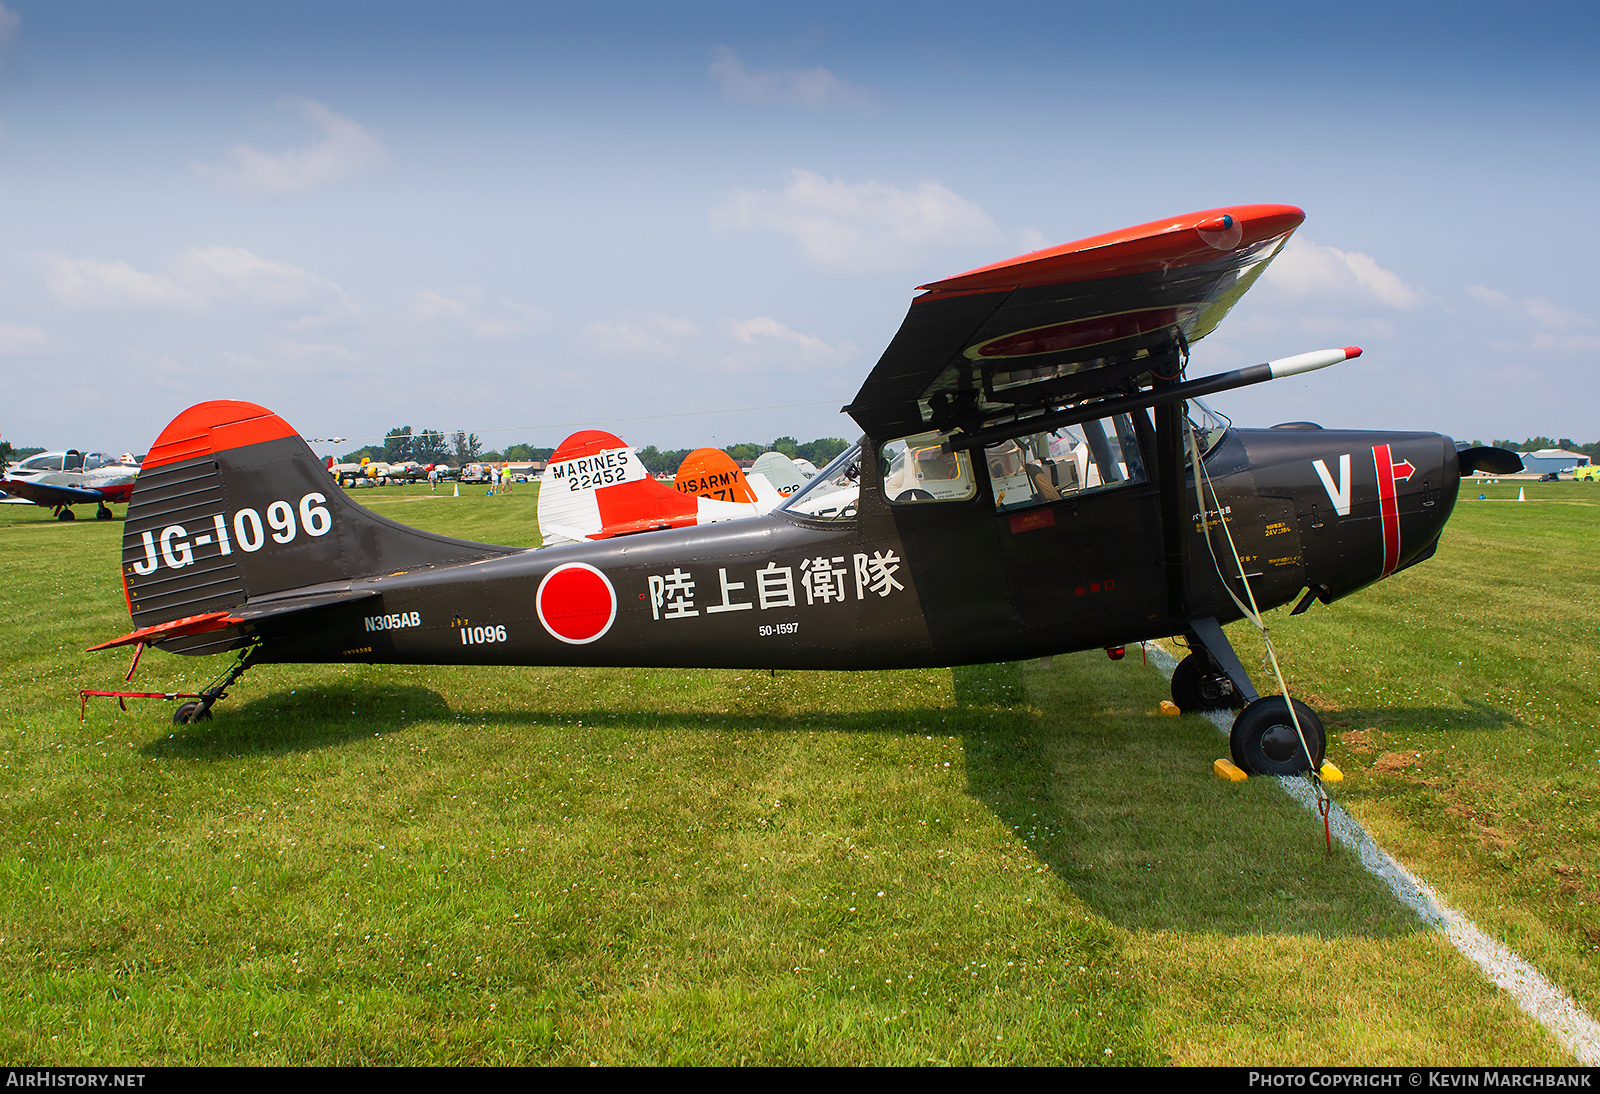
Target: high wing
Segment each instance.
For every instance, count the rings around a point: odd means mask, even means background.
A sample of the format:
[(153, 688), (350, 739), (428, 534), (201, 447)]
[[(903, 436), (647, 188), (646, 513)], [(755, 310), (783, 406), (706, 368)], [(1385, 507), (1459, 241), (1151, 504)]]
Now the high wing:
[(1273, 258), (1305, 216), (1299, 208), (1282, 205), (1242, 205), (1187, 214), (1034, 252), (923, 286), (900, 329), (846, 410), (871, 437), (890, 437), (960, 427), (970, 431), (1011, 415), (1104, 394), (1131, 393), (1152, 383), (1152, 373), (1172, 379), (1179, 369), (1173, 355), (1212, 331)]

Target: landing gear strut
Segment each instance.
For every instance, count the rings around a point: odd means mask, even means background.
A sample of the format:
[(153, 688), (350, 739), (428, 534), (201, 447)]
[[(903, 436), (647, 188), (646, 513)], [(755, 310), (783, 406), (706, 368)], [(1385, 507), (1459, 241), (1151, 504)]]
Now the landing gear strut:
[(1185, 713), (1243, 707), (1244, 700), (1227, 675), (1215, 667), (1203, 651), (1192, 653), (1179, 663), (1172, 676), (1171, 687), (1173, 701)]
[(190, 725), (212, 718), (211, 707), (226, 697), (226, 689), (240, 677), (249, 666), (252, 655), (257, 647), (252, 645), (240, 652), (238, 659), (223, 677), (215, 684), (202, 690), (195, 701), (182, 703), (173, 714), (174, 725)]
[(101, 520), (109, 520), (115, 518), (112, 510), (101, 502), (98, 507), (96, 513), (96, 519)]
[(1172, 681), (1173, 700), (1184, 712), (1244, 707), (1235, 720), (1230, 733), (1230, 749), (1234, 763), (1249, 774), (1292, 775), (1320, 769), (1324, 758), (1325, 734), (1319, 718), (1306, 704), (1292, 699), (1294, 715), (1282, 696), (1259, 696), (1222, 629), (1213, 617), (1192, 620), (1187, 638), (1191, 652), (1175, 670)]

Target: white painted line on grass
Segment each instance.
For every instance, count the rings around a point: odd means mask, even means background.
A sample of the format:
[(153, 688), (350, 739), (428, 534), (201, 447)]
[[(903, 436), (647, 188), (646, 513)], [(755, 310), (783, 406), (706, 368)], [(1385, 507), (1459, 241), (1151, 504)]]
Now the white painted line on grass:
[[(1600, 1066), (1600, 1025), (1571, 997), (1544, 978), (1533, 966), (1486, 934), (1468, 918), (1448, 907), (1428, 885), (1414, 876), (1373, 840), (1362, 826), (1335, 802), (1330, 804), (1329, 823), (1334, 838), (1355, 852), (1364, 867), (1388, 886), (1397, 898), (1428, 924), (1444, 931), (1453, 946), (1476, 964), (1526, 1012), (1548, 1029), (1586, 1066)], [(1297, 777), (1276, 779), (1282, 791), (1320, 817), (1309, 782)], [(1177, 661), (1165, 650), (1151, 643), (1146, 648), (1149, 659), (1169, 678)], [(1226, 735), (1232, 728), (1231, 712), (1213, 712), (1206, 717)]]

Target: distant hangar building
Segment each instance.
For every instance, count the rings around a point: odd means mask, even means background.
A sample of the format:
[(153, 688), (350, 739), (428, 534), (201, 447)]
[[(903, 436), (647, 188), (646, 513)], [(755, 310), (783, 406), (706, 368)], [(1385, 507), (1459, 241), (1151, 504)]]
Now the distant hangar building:
[(1542, 474), (1553, 472), (1564, 472), (1576, 466), (1585, 466), (1591, 463), (1590, 457), (1583, 454), (1560, 449), (1544, 449), (1522, 454), (1524, 473)]

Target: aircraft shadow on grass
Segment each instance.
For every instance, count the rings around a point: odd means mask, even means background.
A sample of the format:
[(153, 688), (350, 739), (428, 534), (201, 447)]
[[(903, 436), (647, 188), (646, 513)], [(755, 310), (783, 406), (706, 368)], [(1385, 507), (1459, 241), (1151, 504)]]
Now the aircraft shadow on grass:
[(1499, 731), (1514, 727), (1547, 736), (1550, 732), (1525, 722), (1514, 713), (1477, 699), (1460, 700), (1460, 706), (1399, 707), (1391, 706), (1355, 707), (1321, 713), (1324, 725), (1330, 735), (1372, 727), (1381, 731), (1402, 730), (1428, 733), (1451, 733)]
[(365, 685), (281, 690), (253, 699), (213, 719), (187, 726), (172, 727), (171, 732), (143, 746), (142, 753), (154, 758), (232, 758), (291, 754), (338, 746), (379, 733), (389, 734), (404, 730), (410, 722), (453, 718), (449, 705), (435, 690), (419, 686)]
[(953, 670), (957, 703), (972, 710), (1010, 710), (1010, 716), (967, 733), (965, 743), (970, 791), (990, 808), (1077, 897), (1121, 928), (1247, 936), (1264, 934), (1380, 938), (1422, 932), (1426, 928), (1347, 852), (1326, 855), (1322, 828), (1313, 816), (1278, 791), (1275, 779), (1256, 777), (1241, 785), (1224, 783), (1210, 770), (1213, 759), (1229, 755), (1227, 740), (1210, 721), (1194, 715), (1170, 719), (1156, 714), (1166, 683), (1153, 673), (1113, 674), (1128, 692), (1100, 702), (1054, 702), (1036, 686), (1045, 675), (1021, 662)]
[[(1424, 927), (1348, 854), (1325, 855), (1320, 824), (1263, 777), (1241, 786), (1224, 784), (1210, 772), (1211, 760), (1228, 752), (1225, 738), (1205, 718), (1152, 716), (1164, 686), (1154, 674), (1138, 673), (1140, 694), (1121, 707), (1058, 703), (1039, 697), (1027, 662), (953, 669), (956, 706), (841, 713), (784, 710), (725, 713), (667, 709), (599, 710), (509, 708), (472, 712), (477, 725), (522, 727), (582, 720), (585, 730), (709, 730), (730, 733), (922, 734), (935, 714), (963, 743), (969, 792), (993, 812), (1078, 899), (1123, 929), (1187, 931), (1239, 936), (1266, 934), (1382, 938), (1423, 931)], [(373, 686), (279, 690), (143, 746), (152, 757), (242, 758), (337, 748), (360, 738), (403, 733), (411, 722), (456, 719), (444, 697), (426, 686)], [(1344, 711), (1353, 724), (1420, 723), (1422, 711)], [(1512, 720), (1485, 706), (1470, 728), (1497, 728)]]

